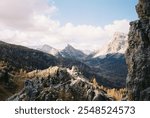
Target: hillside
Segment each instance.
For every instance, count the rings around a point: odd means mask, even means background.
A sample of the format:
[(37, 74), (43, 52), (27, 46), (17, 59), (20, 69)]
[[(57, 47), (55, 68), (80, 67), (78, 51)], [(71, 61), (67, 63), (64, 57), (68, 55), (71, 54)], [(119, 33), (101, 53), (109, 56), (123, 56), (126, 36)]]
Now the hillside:
[[(1, 52), (0, 59), (0, 87), (1, 94), (0, 95), (0, 100), (4, 100), (11, 95), (19, 91), (23, 88), (23, 85), (24, 81), (28, 80), (30, 78), (26, 77), (26, 73), (38, 70), (42, 70), (50, 67), (57, 66), (59, 67), (71, 69), (73, 65), (74, 66), (77, 67), (79, 72), (84, 76), (87, 81), (90, 81), (94, 76), (98, 84), (111, 88), (115, 87), (116, 88), (124, 87), (124, 83), (121, 83), (121, 79), (117, 81), (112, 81), (114, 80), (113, 78), (109, 79), (110, 76), (104, 76), (107, 74), (111, 74), (109, 73), (103, 73), (103, 68), (105, 69), (105, 67), (102, 68), (96, 68), (95, 69), (94, 64), (90, 64), (75, 59), (69, 58), (59, 57), (55, 57), (47, 53), (21, 46), (10, 44), (4, 42), (0, 42), (0, 54)], [(110, 75), (114, 78), (115, 76)], [(119, 79), (117, 78), (115, 79), (115, 80)], [(91, 66), (88, 65), (93, 65)], [(32, 78), (31, 78), (30, 79), (34, 79)]]
[[(37, 69), (45, 69), (51, 66), (60, 66), (70, 68), (73, 66), (77, 66), (84, 76), (90, 79), (91, 78), (94, 76), (95, 76), (97, 81), (101, 84), (108, 87), (124, 87), (124, 83), (122, 80), (122, 83), (120, 82), (117, 83), (113, 82), (113, 78), (111, 81), (111, 75), (110, 77), (108, 73), (104, 74), (106, 70), (107, 72), (107, 69), (112, 69), (112, 68), (107, 68), (107, 67), (109, 63), (110, 65), (110, 66), (114, 63), (112, 62), (108, 62), (106, 57), (106, 61), (104, 65), (103, 62), (105, 61), (101, 60), (98, 60), (98, 64), (96, 59), (80, 61), (74, 58), (55, 57), (47, 53), (46, 53), (36, 50), (31, 49), (21, 46), (10, 44), (4, 42), (0, 42), (0, 53), (1, 53), (0, 57), (0, 61), (4, 61), (6, 63), (11, 67), (9, 71), (13, 71), (13, 70), (18, 72), (19, 70), (19, 73), (21, 68), (23, 70), (21, 71), (26, 71), (28, 72)], [(100, 68), (95, 67), (94, 62)], [(116, 76), (112, 76), (113, 77), (117, 79), (119, 78)], [(120, 62), (116, 60), (116, 62), (120, 63)], [(104, 76), (107, 75), (109, 76)], [(91, 62), (92, 60), (92, 64)], [(103, 63), (103, 67), (102, 65)], [(112, 67), (114, 67), (113, 65)], [(111, 61), (111, 58), (110, 59)], [(109, 70), (110, 71), (112, 70)]]
[(16, 69), (21, 69), (21, 68), (26, 70), (29, 71), (39, 68), (37, 69), (43, 69), (47, 68), (51, 65), (52, 66), (57, 64), (57, 59), (53, 56), (49, 54), (41, 52), (42, 51), (38, 51), (36, 50), (30, 49), (26, 47), (10, 44), (3, 42), (0, 41), (0, 61), (3, 61), (7, 63)]
[(128, 45), (127, 38), (129, 37), (126, 34), (118, 32), (116, 32), (113, 37), (111, 41), (107, 44), (105, 45), (100, 49), (94, 52), (87, 56), (86, 60), (83, 62), (92, 68), (96, 70), (97, 74), (101, 74), (103, 77), (108, 79), (111, 83), (115, 84), (115, 86), (125, 87), (126, 85), (127, 69), (126, 60), (125, 62), (125, 57), (124, 55)]
[(111, 81), (109, 82), (116, 86), (117, 87), (125, 87), (126, 85), (127, 68), (125, 60), (124, 54), (114, 53), (116, 54), (108, 54), (104, 57), (106, 58), (93, 58), (85, 60), (84, 63), (85, 63), (95, 70), (95, 73), (99, 74), (103, 76), (103, 78), (107, 78), (107, 80)]
[(61, 57), (59, 50), (56, 49), (46, 44), (40, 47), (36, 48), (38, 50), (52, 55), (56, 57)]
[(33, 71), (27, 74), (27, 76), (28, 80), (25, 81), (24, 88), (19, 92), (8, 99), (8, 100), (13, 101), (13, 100), (18, 101), (66, 101), (108, 101), (117, 100), (118, 96), (120, 100), (124, 96), (125, 92), (124, 90), (118, 90), (118, 94), (117, 96), (113, 93), (117, 90), (111, 89), (106, 89), (101, 86), (100, 87), (94, 78), (92, 81), (88, 81), (78, 70), (76, 67), (72, 67), (72, 69), (66, 68), (61, 68), (56, 66), (54, 67), (50, 67), (47, 69), (43, 70), (39, 70)]

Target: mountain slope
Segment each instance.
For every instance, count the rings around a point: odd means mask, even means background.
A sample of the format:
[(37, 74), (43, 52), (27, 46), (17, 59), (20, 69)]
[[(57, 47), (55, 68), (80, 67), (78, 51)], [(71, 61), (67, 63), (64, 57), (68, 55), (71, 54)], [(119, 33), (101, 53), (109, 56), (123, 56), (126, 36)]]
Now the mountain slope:
[(86, 64), (92, 68), (96, 70), (97, 74), (102, 74), (100, 75), (104, 77), (111, 81), (111, 83), (115, 84), (121, 87), (121, 86), (123, 87), (124, 86), (125, 88), (127, 72), (127, 67), (125, 59), (124, 54), (127, 48), (128, 44), (127, 39), (127, 35), (123, 33), (115, 33), (114, 36), (113, 40), (107, 45), (105, 46), (101, 49), (89, 55), (84, 62)]
[[(59, 57), (57, 58), (51, 55), (37, 50), (31, 49), (21, 46), (10, 44), (3, 42), (0, 41), (0, 87), (1, 94), (0, 95), (0, 100), (3, 100), (14, 93), (15, 92), (21, 89), (22, 89), (23, 86), (22, 85), (24, 82), (26, 78), (24, 76), (26, 75), (26, 71), (27, 72), (33, 71), (38, 69), (42, 70), (48, 68), (48, 67), (57, 66), (61, 67), (70, 68), (73, 66), (76, 66), (84, 77), (88, 80), (92, 79), (94, 76), (99, 84), (112, 88), (115, 87), (122, 87), (122, 84), (117, 84), (110, 79), (104, 76), (102, 72), (103, 72), (101, 68), (98, 69), (94, 67), (90, 67), (91, 65), (87, 63), (84, 63), (73, 58), (67, 58)], [(2, 68), (5, 67), (6, 69)]]
[(61, 57), (57, 58), (49, 54), (36, 50), (31, 49), (21, 46), (10, 44), (4, 42), (0, 42), (0, 62), (2, 62), (3, 61), (17, 70), (24, 69), (22, 70), (31, 71), (37, 69), (43, 69), (47, 68), (51, 66), (57, 66), (55, 65), (66, 67), (71, 67), (75, 65), (76, 66), (82, 71), (86, 72), (87, 74), (90, 69), (87, 65), (79, 61), (70, 59), (68, 58), (63, 58)]
[(58, 63), (57, 59), (53, 56), (49, 54), (41, 52), (42, 51), (39, 51), (31, 49), (21, 46), (10, 44), (3, 42), (0, 41), (0, 61), (4, 61), (8, 63), (17, 69), (17, 68), (22, 69), (20, 68), (30, 71), (38, 68), (40, 69), (44, 69), (50, 66), (50, 65), (52, 66), (57, 64)]
[[(95, 70), (95, 74), (96, 72), (97, 74), (103, 76), (101, 77), (105, 78), (111, 82), (109, 83), (113, 83), (111, 84), (116, 86), (114, 87), (125, 87), (126, 83), (127, 70), (127, 66), (125, 60), (125, 58), (123, 54), (109, 54), (104, 57), (106, 58), (92, 58), (84, 61), (84, 63), (85, 63)], [(118, 58), (115, 57), (118, 55)]]
[(46, 53), (50, 54), (57, 57), (61, 56), (59, 52), (60, 51), (56, 49), (46, 44), (44, 45), (40, 48), (38, 48), (36, 49)]
[(9, 100), (14, 101), (12, 100), (23, 101), (63, 101), (88, 101), (110, 101), (114, 100), (113, 98), (108, 95), (106, 91), (102, 90), (101, 88), (96, 82), (92, 83), (88, 81), (84, 78), (83, 74), (82, 76), (78, 70), (77, 72), (77, 69), (73, 67), (72, 69), (62, 68), (55, 66), (56, 67), (51, 67), (47, 69), (43, 70), (39, 70), (28, 73), (27, 77), (30, 79), (26, 81), (23, 89), (18, 93), (14, 95), (7, 100)]
[(64, 48), (66, 49), (64, 49), (59, 53), (65, 58), (69, 58), (79, 60), (83, 60), (86, 56), (86, 54), (85, 54), (81, 51), (77, 49), (76, 49), (70, 45), (66, 45), (68, 46)]
[(108, 54), (119, 53), (124, 54), (127, 48), (128, 44), (127, 39), (127, 35), (123, 33), (116, 32), (114, 35), (113, 40), (101, 49), (93, 53), (95, 54), (91, 55), (93, 56), (93, 58), (99, 57), (102, 58), (106, 58), (104, 57)]
[(0, 41), (0, 100), (4, 100), (19, 90), (22, 89), (24, 81), (25, 78), (23, 77), (25, 73), (36, 69), (44, 69), (49, 67), (50, 66), (56, 65), (59, 61), (53, 56), (43, 52), (31, 49), (21, 46), (10, 44)]

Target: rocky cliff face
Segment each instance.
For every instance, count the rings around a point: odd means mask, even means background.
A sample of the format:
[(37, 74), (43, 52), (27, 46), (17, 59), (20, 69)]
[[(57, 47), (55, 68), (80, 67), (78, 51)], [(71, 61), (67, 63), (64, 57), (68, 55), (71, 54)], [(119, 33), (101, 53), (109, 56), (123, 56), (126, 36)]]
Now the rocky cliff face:
[(128, 100), (150, 100), (150, 1), (148, 0), (139, 0), (139, 2), (137, 6), (136, 5), (136, 10), (140, 19), (136, 21), (130, 23), (131, 27), (130, 25), (129, 39), (128, 40), (129, 46), (126, 52), (126, 60), (128, 67), (127, 87), (128, 91)]

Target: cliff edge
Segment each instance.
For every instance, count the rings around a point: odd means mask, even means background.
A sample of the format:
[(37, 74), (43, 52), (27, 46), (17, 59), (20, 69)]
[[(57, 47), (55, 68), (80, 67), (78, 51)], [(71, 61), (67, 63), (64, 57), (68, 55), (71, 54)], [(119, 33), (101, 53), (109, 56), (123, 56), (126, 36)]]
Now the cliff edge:
[(145, 101), (150, 100), (150, 0), (139, 0), (138, 4), (136, 5), (136, 9), (139, 19), (139, 20), (131, 22), (130, 25), (130, 29), (128, 41), (129, 45), (127, 50), (126, 53), (126, 60), (128, 67), (128, 75), (127, 80), (128, 100), (142, 101), (147, 100)]

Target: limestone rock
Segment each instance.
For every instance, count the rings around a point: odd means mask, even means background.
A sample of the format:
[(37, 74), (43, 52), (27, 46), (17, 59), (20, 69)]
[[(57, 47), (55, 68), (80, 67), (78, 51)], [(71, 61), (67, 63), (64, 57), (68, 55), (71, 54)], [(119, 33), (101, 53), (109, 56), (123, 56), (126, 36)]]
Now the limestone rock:
[(126, 52), (126, 60), (128, 67), (128, 75), (127, 80), (128, 100), (150, 100), (150, 97), (148, 97), (150, 92), (148, 88), (150, 87), (150, 1), (148, 0), (139, 0), (139, 2), (137, 6), (136, 5), (137, 12), (139, 16), (140, 20), (135, 21), (130, 23), (130, 29), (129, 36), (128, 40), (129, 46)]

